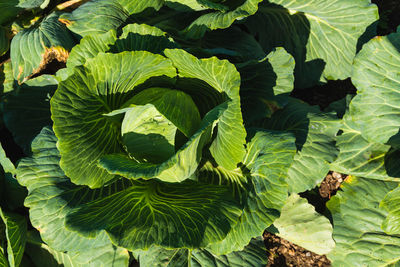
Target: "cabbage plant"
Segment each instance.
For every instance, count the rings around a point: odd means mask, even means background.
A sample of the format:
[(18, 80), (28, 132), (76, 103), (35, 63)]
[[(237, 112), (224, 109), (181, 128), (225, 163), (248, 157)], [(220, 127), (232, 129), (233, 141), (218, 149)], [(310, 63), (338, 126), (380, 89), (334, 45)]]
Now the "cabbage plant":
[[(0, 126), (12, 136), (15, 143), (0, 139), (5, 149), (0, 149), (0, 262), (5, 266), (21, 266), (29, 263), (35, 266), (131, 266), (135, 260), (142, 266), (265, 266), (269, 260), (261, 237), (264, 229), (318, 254), (326, 254), (335, 267), (345, 264), (383, 266), (398, 263), (398, 124), (396, 114), (398, 78), (399, 33), (374, 38), (378, 9), (368, 0), (315, 1), (261, 0), (153, 0), (147, 1), (101, 0), (62, 2), (25, 0), (0, 2), (0, 7), (8, 7), (0, 27), (0, 54), (7, 60), (1, 65)], [(357, 88), (357, 95), (337, 102), (322, 110), (293, 97), (293, 91), (349, 78)], [(350, 175), (342, 185), (338, 194), (329, 200), (324, 215), (307, 201), (330, 170)], [(21, 146), (20, 154), (13, 157), (8, 146)]]

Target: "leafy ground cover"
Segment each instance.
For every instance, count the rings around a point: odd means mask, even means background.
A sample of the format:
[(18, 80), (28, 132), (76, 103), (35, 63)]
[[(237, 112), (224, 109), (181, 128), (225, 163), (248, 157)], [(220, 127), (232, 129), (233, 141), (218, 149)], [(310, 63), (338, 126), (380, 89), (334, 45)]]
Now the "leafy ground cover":
[(9, 0), (0, 2), (0, 116), (0, 266), (267, 266), (396, 266), (400, 262), (399, 197), (400, 160), (399, 147), (400, 33), (397, 1), (342, 0), (338, 1), (238, 0), (162, 0), (140, 1), (112, 0), (66, 1)]

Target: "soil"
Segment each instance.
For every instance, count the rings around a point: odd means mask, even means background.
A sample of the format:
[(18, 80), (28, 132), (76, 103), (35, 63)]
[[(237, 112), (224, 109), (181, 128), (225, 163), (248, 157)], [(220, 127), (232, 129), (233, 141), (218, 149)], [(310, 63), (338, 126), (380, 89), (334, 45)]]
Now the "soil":
[(328, 174), (322, 182), (319, 188), (319, 193), (322, 198), (331, 198), (331, 196), (335, 195), (341, 184), (347, 177), (347, 175), (342, 174), (335, 172), (329, 172)]
[(297, 266), (306, 267), (326, 267), (331, 266), (330, 261), (323, 255), (319, 255), (309, 251), (286, 240), (268, 232), (264, 232), (263, 236), (264, 238), (264, 242), (266, 246), (268, 255), (268, 262), (267, 267), (280, 267), (284, 266), (293, 267)]

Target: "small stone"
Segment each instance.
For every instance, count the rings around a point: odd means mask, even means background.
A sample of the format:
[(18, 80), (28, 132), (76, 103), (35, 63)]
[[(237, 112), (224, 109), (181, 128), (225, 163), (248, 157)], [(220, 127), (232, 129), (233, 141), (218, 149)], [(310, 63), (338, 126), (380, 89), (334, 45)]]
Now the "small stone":
[(343, 177), (342, 176), (341, 174), (336, 172), (332, 172), (332, 175), (335, 179), (339, 179)]
[(307, 257), (310, 257), (311, 255), (310, 251), (309, 253), (308, 251), (306, 254)]

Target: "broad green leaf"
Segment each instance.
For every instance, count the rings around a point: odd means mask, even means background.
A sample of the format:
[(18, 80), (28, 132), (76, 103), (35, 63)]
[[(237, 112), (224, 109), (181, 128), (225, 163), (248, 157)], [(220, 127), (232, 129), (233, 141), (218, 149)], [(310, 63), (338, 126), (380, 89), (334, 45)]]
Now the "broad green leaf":
[(253, 34), (259, 36), (260, 43), (267, 53), (275, 47), (282, 46), (293, 56), (296, 62), (296, 85), (303, 88), (311, 86), (321, 81), (343, 79), (348, 78), (351, 74), (352, 64), (356, 51), (359, 39), (369, 25), (378, 20), (378, 11), (376, 5), (371, 5), (370, 0), (322, 0), (318, 1), (300, 0), (295, 1), (289, 0), (271, 0), (263, 2), (259, 7), (259, 11), (255, 15), (248, 18), (246, 25)]
[[(400, 95), (400, 77), (398, 71), (400, 63), (400, 31), (385, 37), (377, 37), (365, 44), (360, 52), (355, 59), (352, 80), (358, 91), (350, 104), (350, 114), (349, 119), (356, 124), (360, 131), (362, 136), (368, 141), (383, 144), (391, 141), (391, 138), (398, 136), (399, 127), (400, 107), (399, 103)], [(394, 142), (399, 146), (397, 141)]]
[(6, 28), (4, 28), (0, 26), (0, 56), (2, 56), (8, 51), (9, 47), (9, 37), (7, 36), (7, 32)]
[(143, 24), (129, 24), (123, 28), (121, 36), (117, 39), (116, 32), (115, 30), (111, 30), (106, 33), (96, 33), (88, 35), (82, 38), (81, 42), (72, 49), (67, 62), (68, 71), (69, 75), (72, 71), (73, 66), (83, 65), (87, 59), (92, 58), (101, 52), (108, 52), (117, 53), (125, 51), (134, 51), (141, 50), (159, 54), (166, 48), (176, 48), (177, 44), (170, 38), (167, 38), (166, 34), (159, 29), (158, 28)]
[(337, 145), (340, 151), (337, 158), (331, 165), (331, 170), (341, 173), (362, 177), (383, 180), (393, 180), (400, 178), (400, 170), (398, 167), (400, 164), (400, 152), (394, 149), (389, 146), (374, 142), (369, 142), (363, 138), (360, 131), (355, 128), (351, 121), (347, 120), (348, 116), (346, 115), (343, 121), (343, 133), (337, 137)]
[(333, 237), (336, 243), (336, 247), (327, 255), (331, 261), (333, 266), (348, 266), (350, 262), (352, 266), (397, 266), (400, 259), (400, 237), (397, 235), (391, 235), (385, 234), (381, 228), (382, 223), (389, 214), (384, 210), (379, 208), (379, 203), (385, 196), (389, 192), (396, 187), (397, 183), (386, 182), (370, 179), (349, 176), (341, 187), (343, 189), (328, 201), (327, 205), (332, 215), (334, 228), (333, 233)]
[[(257, 12), (258, 6), (262, 0), (244, 0), (246, 1), (241, 1), (242, 5), (236, 6), (228, 7), (228, 10), (218, 10), (202, 15), (189, 25), (184, 31), (186, 37), (196, 39), (201, 38), (207, 30), (225, 29), (229, 27), (233, 24), (235, 20), (240, 20), (252, 15)], [(209, 4), (214, 3), (213, 7), (215, 10), (215, 2), (205, 0), (201, 0), (203, 5), (206, 1)], [(236, 3), (239, 1), (227, 1), (227, 3)], [(221, 5), (219, 5), (217, 9), (221, 9)]]
[(158, 28), (144, 24), (138, 24), (134, 23), (126, 26), (122, 29), (122, 33), (116, 41), (114, 45), (110, 47), (110, 51), (114, 53), (125, 51), (130, 51), (141, 50), (150, 52), (158, 54), (162, 53), (164, 49), (169, 48), (177, 48), (178, 44), (174, 42), (172, 38), (167, 37), (167, 34)]
[(332, 226), (327, 218), (317, 213), (312, 205), (308, 204), (307, 200), (302, 198), (296, 194), (292, 194), (287, 200), (281, 211), (281, 215), (278, 219), (274, 221), (274, 225), (279, 231), (277, 235), (306, 249), (319, 254), (327, 254), (334, 248), (335, 244), (334, 240), (332, 238)]
[(19, 12), (23, 10), (23, 9), (17, 6), (19, 1), (20, 0), (4, 0), (0, 1), (0, 9), (2, 12), (1, 11), (0, 21), (0, 25), (3, 25), (12, 20), (17, 16)]
[[(227, 104), (224, 103), (210, 111), (204, 118), (197, 132), (177, 151), (173, 149), (172, 153), (174, 153), (172, 156), (166, 155), (167, 159), (160, 164), (149, 162), (140, 163), (124, 155), (107, 155), (101, 158), (98, 164), (112, 174), (117, 174), (132, 179), (136, 179), (141, 178), (145, 179), (152, 178), (157, 178), (162, 181), (169, 182), (180, 182), (190, 177), (195, 172), (200, 161), (203, 147), (206, 142), (208, 142), (211, 137), (211, 131), (213, 126), (227, 108)], [(135, 136), (127, 137), (128, 138), (136, 138)], [(164, 156), (163, 154), (158, 157)]]
[(11, 40), (11, 53), (10, 53), (13, 70), (14, 79), (21, 83), (25, 82), (27, 80), (33, 75), (40, 72), (50, 60), (56, 59), (61, 62), (65, 62), (68, 56), (68, 52), (75, 43), (75, 42), (68, 30), (58, 20), (58, 13), (52, 13), (39, 23), (27, 29), (22, 30)]
[(186, 181), (178, 184), (162, 183), (153, 180), (145, 182), (135, 182), (131, 187), (107, 197), (100, 197), (82, 206), (74, 212), (67, 216), (67, 226), (85, 235), (91, 235), (102, 229), (106, 229), (114, 243), (130, 250), (139, 249), (146, 249), (153, 245), (158, 245), (171, 248), (188, 247), (188, 248), (203, 247), (210, 243), (223, 239), (227, 233), (236, 222), (241, 211), (232, 199), (226, 187), (203, 184), (191, 181)]
[(148, 0), (144, 1), (140, 0), (117, 0), (125, 9), (128, 13), (130, 15), (134, 14), (139, 13), (146, 10), (147, 9), (153, 9), (157, 10), (161, 8), (164, 3), (164, 0)]
[(27, 223), (24, 217), (18, 214), (11, 213), (3, 211), (0, 207), (0, 217), (5, 225), (6, 229), (7, 247), (8, 263), (10, 267), (19, 266), (21, 262), (25, 247), (26, 239)]
[[(156, 181), (144, 182), (132, 182), (122, 179), (111, 185), (100, 189), (92, 190), (85, 186), (79, 186), (72, 184), (62, 171), (58, 164), (60, 158), (56, 145), (57, 139), (49, 128), (44, 128), (42, 132), (33, 143), (33, 157), (24, 159), (19, 163), (17, 176), (20, 183), (27, 187), (30, 192), (25, 204), (30, 208), (31, 223), (39, 230), (44, 241), (55, 250), (79, 254), (87, 261), (91, 258), (106, 261), (111, 259), (109, 252), (126, 258), (126, 251), (121, 249), (111, 252), (107, 237), (101, 229), (106, 229), (114, 243), (126, 247), (131, 250), (148, 247), (153, 244), (169, 247), (197, 247), (223, 238), (236, 221), (241, 212), (226, 187), (202, 184), (192, 181), (176, 184), (161, 183)], [(67, 228), (63, 227), (67, 218)], [(78, 253), (85, 250), (83, 254)], [(76, 231), (68, 230), (72, 228)]]
[(278, 47), (273, 51), (268, 54), (267, 58), (273, 69), (277, 77), (276, 80), (275, 85), (273, 88), (275, 95), (280, 94), (286, 93), (290, 93), (293, 89), (294, 85), (294, 73), (295, 63), (293, 58), (290, 54), (286, 52), (284, 48)]
[(68, 69), (72, 69), (74, 66), (85, 65), (86, 60), (94, 57), (101, 52), (105, 52), (109, 50), (109, 46), (114, 43), (117, 38), (116, 31), (113, 29), (105, 33), (95, 33), (88, 35), (81, 39), (80, 43), (74, 47), (72, 49), (66, 64)]
[(119, 141), (120, 135), (120, 125), (113, 122), (103, 115), (121, 107), (127, 100), (131, 98), (136, 86), (141, 84), (150, 78), (164, 75), (172, 78), (177, 74), (170, 61), (161, 56), (139, 51), (140, 52), (125, 52), (118, 54), (100, 54), (95, 58), (87, 60), (85, 66), (76, 67), (73, 74), (64, 81), (60, 82), (59, 86), (51, 101), (51, 110), (55, 133), (58, 138), (58, 145), (61, 155), (61, 166), (71, 181), (77, 184), (86, 184), (92, 188), (100, 186), (116, 178), (105, 170), (97, 166), (98, 159), (105, 155), (122, 152), (123, 149)]
[(221, 94), (226, 94), (227, 98), (233, 100), (228, 103), (228, 108), (219, 120), (218, 125), (218, 131), (216, 137), (210, 146), (210, 150), (212, 155), (218, 164), (225, 168), (230, 170), (236, 168), (238, 163), (241, 162), (245, 154), (245, 148), (244, 148), (246, 133), (244, 128), (240, 105), (240, 98), (239, 94), (240, 84), (240, 76), (234, 66), (227, 61), (218, 59), (214, 57), (206, 59), (198, 59), (186, 52), (176, 49), (167, 49), (163, 52), (172, 60), (174, 66), (177, 68), (179, 77), (186, 78), (192, 78), (202, 80), (212, 87), (216, 91)]
[(385, 209), (388, 213), (388, 214), (382, 224), (382, 228), (385, 232), (385, 233), (393, 235), (399, 235), (400, 231), (399, 223), (400, 219), (400, 187), (397, 187), (392, 191), (388, 193), (380, 204), (381, 207)]
[(164, 248), (153, 246), (148, 250), (139, 252), (139, 258), (140, 266), (145, 267), (172, 267), (176, 266), (185, 267), (240, 267), (244, 266), (261, 267), (266, 265), (268, 261), (264, 243), (260, 237), (252, 240), (243, 250), (233, 252), (226, 255), (216, 255), (206, 249), (196, 249), (192, 250), (186, 249), (168, 250)]
[[(108, 266), (123, 267), (127, 267), (129, 258), (127, 254), (129, 253), (126, 251), (123, 252), (125, 253), (124, 257), (120, 257), (120, 255), (116, 255), (115, 259), (108, 257), (109, 259), (103, 258), (99, 261), (93, 261), (92, 256), (95, 253), (99, 255), (107, 251), (99, 250), (95, 251), (91, 250), (85, 252), (81, 251), (80, 254), (64, 252), (57, 251), (52, 248), (44, 243), (41, 239), (39, 233), (36, 231), (29, 231), (28, 233), (26, 247), (25, 252), (30, 258), (36, 266), (45, 267), (54, 267), (58, 266), (71, 267), (82, 267), (89, 266), (93, 267), (100, 266), (104, 267)], [(84, 255), (87, 253), (92, 253), (90, 254)]]
[(49, 3), (49, 1), (45, 0), (19, 0), (18, 3), (18, 7), (24, 8), (26, 9), (30, 9), (40, 7), (43, 9), (46, 7), (44, 6), (42, 7), (43, 4)]
[(33, 156), (29, 158), (25, 158), (20, 161), (17, 170), (17, 178), (20, 183), (28, 188), (29, 194), (24, 204), (30, 209), (30, 219), (33, 226), (39, 230), (41, 237), (52, 249), (63, 252), (67, 251), (68, 255), (84, 266), (109, 266), (114, 262), (115, 266), (127, 266), (128, 254), (126, 250), (112, 246), (111, 242), (106, 233), (102, 232), (94, 239), (84, 237), (78, 233), (68, 230), (65, 226), (65, 217), (69, 213), (77, 206), (85, 202), (85, 197), (91, 200), (92, 194), (99, 195), (106, 192), (92, 191), (86, 187), (79, 187), (71, 183), (59, 166), (60, 156), (56, 146), (57, 139), (50, 128), (44, 128), (32, 143), (32, 148)]
[[(65, 13), (60, 16), (59, 20), (68, 27), (68, 29), (82, 37), (96, 33), (105, 33), (112, 29), (116, 30), (125, 22), (129, 15), (120, 2), (120, 0), (92, 0), (82, 5), (70, 13)], [(121, 1), (126, 3), (129, 1)]]
[(44, 126), (51, 125), (50, 112), (50, 99), (57, 87), (58, 83), (54, 77), (49, 75), (43, 75), (26, 82), (5, 97), (4, 108), (4, 121), (7, 128), (12, 132), (15, 142), (25, 150), (26, 154), (30, 154), (30, 146), (31, 142)]
[(294, 133), (296, 137), (296, 144), (298, 149), (293, 162), (288, 172), (287, 182), (291, 193), (299, 193), (314, 188), (318, 183), (322, 181), (330, 169), (330, 163), (336, 159), (338, 151), (335, 145), (336, 135), (341, 125), (340, 122), (335, 115), (327, 113), (321, 113), (318, 107), (312, 107), (298, 100), (289, 99), (289, 102), (285, 108), (274, 113), (272, 117), (264, 121), (263, 127), (268, 129), (290, 131)]
[(247, 145), (248, 151), (243, 163), (245, 170), (237, 170), (235, 175), (232, 171), (221, 172), (221, 169), (215, 169), (208, 165), (204, 166), (200, 171), (199, 178), (203, 175), (210, 179), (212, 175), (216, 176), (220, 179), (229, 179), (231, 175), (242, 176), (235, 179), (241, 179), (243, 184), (239, 190), (244, 190), (243, 195), (238, 197), (242, 198), (243, 212), (237, 223), (228, 234), (224, 240), (210, 245), (209, 249), (218, 255), (222, 254), (226, 254), (236, 250), (240, 250), (247, 245), (251, 238), (262, 235), (263, 231), (279, 217), (279, 213), (287, 198), (287, 184), (285, 181), (286, 174), (295, 154), (295, 147), (294, 138), (291, 134), (263, 131), (257, 131), (255, 135)]

